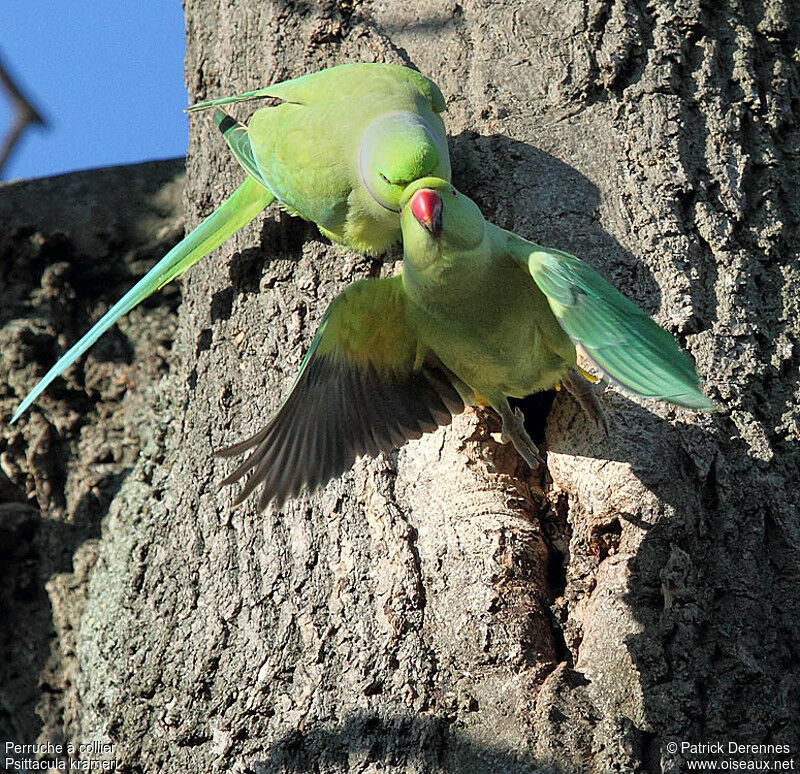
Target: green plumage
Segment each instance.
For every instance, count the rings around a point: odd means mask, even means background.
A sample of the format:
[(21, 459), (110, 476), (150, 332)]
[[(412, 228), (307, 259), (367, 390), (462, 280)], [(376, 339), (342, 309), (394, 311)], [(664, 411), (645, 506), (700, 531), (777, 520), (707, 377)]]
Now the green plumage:
[(531, 276), (547, 297), (550, 309), (564, 330), (608, 377), (625, 388), (642, 397), (663, 399), (678, 405), (696, 409), (713, 410), (714, 404), (699, 391), (697, 374), (689, 357), (678, 348), (672, 336), (649, 318), (643, 311), (577, 258), (557, 250), (546, 250), (509, 234), (509, 249), (522, 260), (527, 260)]
[(216, 109), (214, 118), (237, 161), (249, 177), (223, 205), (169, 253), (92, 327), (50, 370), (25, 399), (12, 418), (12, 424), (59, 374), (76, 361), (115, 321), (219, 245), (275, 200), (286, 210), (316, 223), (324, 235), (360, 252), (381, 253), (400, 239), (398, 201), (408, 183), (432, 173), (449, 179), (450, 168), (445, 129), (439, 114), (445, 105), (438, 87), (419, 73), (397, 65), (356, 63), (336, 67), (240, 95), (197, 104), (190, 111), (266, 97), (282, 101), (278, 105), (257, 109), (246, 126)]
[(150, 295), (165, 285), (218, 246), (262, 211), (274, 198), (269, 192), (249, 177), (220, 207), (160, 260), (141, 280), (106, 312), (83, 337), (64, 354), (27, 395), (11, 419), (11, 424), (17, 420), (56, 377), (60, 375), (94, 344), (116, 321)]
[(304, 487), (315, 488), (346, 469), (358, 455), (388, 450), (448, 422), (467, 403), (485, 403), (501, 415), (504, 433), (531, 466), (540, 462), (540, 455), (506, 400), (550, 388), (562, 381), (602, 427), (602, 412), (588, 385), (576, 384), (576, 345), (580, 345), (606, 375), (633, 393), (710, 411), (715, 405), (700, 392), (694, 367), (671, 336), (589, 267), (571, 255), (532, 244), (485, 221), (476, 205), (445, 180), (427, 177), (410, 185), (400, 200), (404, 258), (401, 276), (354, 283), (330, 305), (288, 398), (265, 429), (246, 441), (221, 453), (226, 457), (253, 449), (249, 457), (222, 483), (227, 486), (253, 470), (237, 504), (264, 481), (260, 507), (273, 500), (279, 505)]
[(439, 114), (445, 107), (442, 94), (434, 83), (417, 72), (398, 65), (351, 63), (236, 96), (202, 102), (190, 108), (190, 112), (262, 98), (282, 100), (279, 105), (257, 109), (245, 128), (217, 109), (215, 117), (237, 159), (250, 174), (256, 173), (287, 211), (316, 223), (325, 236), (362, 252), (381, 252), (400, 240), (398, 201), (408, 183), (431, 174), (450, 179), (450, 168), (445, 129)]
[[(263, 482), (259, 505), (284, 502), (305, 487), (316, 488), (348, 468), (358, 455), (387, 452), (446, 423), (469, 403), (489, 405), (500, 414), (504, 434), (532, 467), (542, 458), (507, 401), (563, 383), (600, 427), (606, 426), (597, 398), (577, 373), (577, 346), (613, 381), (635, 394), (708, 411), (716, 407), (700, 390), (694, 366), (669, 335), (593, 270), (570, 254), (536, 245), (486, 222), (475, 204), (452, 187), (444, 126), (439, 116), (445, 102), (435, 84), (414, 71), (394, 65), (352, 63), (236, 96), (199, 103), (191, 111), (214, 107), (214, 120), (247, 178), (224, 204), (174, 248), (91, 328), (56, 364), (23, 401), (12, 422), (123, 314), (202, 258), (274, 201), (291, 213), (315, 222), (323, 234), (357, 251), (380, 252), (403, 237), (404, 263), (400, 276), (356, 282), (334, 300), (324, 318), (287, 399), (263, 430), (219, 454), (226, 456), (251, 453), (222, 484), (230, 484), (252, 472), (236, 502), (240, 502)], [(280, 104), (257, 109), (245, 126), (219, 107), (259, 98), (273, 98)]]

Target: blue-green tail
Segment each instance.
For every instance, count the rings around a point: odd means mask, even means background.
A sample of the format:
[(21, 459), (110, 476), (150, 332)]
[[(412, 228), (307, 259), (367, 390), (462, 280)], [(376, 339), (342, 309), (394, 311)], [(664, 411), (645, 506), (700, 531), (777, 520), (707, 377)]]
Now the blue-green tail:
[(248, 178), (222, 205), (162, 258), (135, 286), (110, 308), (86, 334), (60, 358), (22, 402), (12, 418), (11, 424), (17, 420), (56, 377), (60, 375), (96, 342), (103, 333), (121, 317), (153, 293), (181, 274), (245, 225), (274, 200), (274, 196), (252, 178)]

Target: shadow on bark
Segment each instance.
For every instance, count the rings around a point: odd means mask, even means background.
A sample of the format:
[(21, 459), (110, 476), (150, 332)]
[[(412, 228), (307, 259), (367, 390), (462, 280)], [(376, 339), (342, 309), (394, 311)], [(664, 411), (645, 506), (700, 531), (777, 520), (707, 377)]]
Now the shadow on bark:
[(277, 772), (315, 772), (326, 766), (339, 766), (346, 770), (370, 764), (377, 765), (419, 767), (426, 772), (434, 770), (450, 774), (469, 772), (475, 774), (542, 774), (547, 771), (556, 774), (577, 774), (577, 769), (524, 758), (495, 746), (472, 739), (452, 728), (451, 721), (441, 717), (408, 716), (382, 717), (366, 714), (352, 716), (332, 728), (318, 728), (290, 733), (271, 746), (268, 758), (253, 763), (254, 774), (273, 774)]

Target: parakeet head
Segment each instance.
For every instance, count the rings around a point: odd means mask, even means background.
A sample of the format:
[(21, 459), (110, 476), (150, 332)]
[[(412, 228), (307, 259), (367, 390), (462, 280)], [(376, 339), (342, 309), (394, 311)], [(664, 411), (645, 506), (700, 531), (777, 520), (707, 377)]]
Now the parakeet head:
[(364, 186), (375, 201), (385, 209), (400, 212), (399, 201), (408, 184), (423, 177), (432, 176), (449, 179), (450, 175), (449, 153), (445, 142), (425, 121), (421, 116), (402, 111), (396, 111), (384, 115), (374, 120), (364, 133), (359, 150), (359, 169)]
[(478, 247), (483, 240), (486, 222), (476, 204), (470, 199), (456, 190), (451, 183), (439, 178), (424, 178), (414, 182), (406, 188), (400, 200), (404, 253), (409, 260), (419, 264), (432, 261), (442, 251), (453, 254)]

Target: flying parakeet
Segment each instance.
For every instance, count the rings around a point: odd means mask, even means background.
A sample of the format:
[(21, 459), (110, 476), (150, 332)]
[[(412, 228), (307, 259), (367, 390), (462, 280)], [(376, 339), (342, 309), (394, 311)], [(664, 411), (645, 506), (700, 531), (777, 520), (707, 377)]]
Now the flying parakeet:
[(218, 109), (213, 116), (233, 154), (249, 176), (220, 207), (166, 255), (73, 346), (58, 361), (27, 396), (10, 421), (15, 422), (48, 385), (86, 351), (119, 318), (209, 253), (275, 201), (286, 211), (316, 223), (323, 235), (366, 254), (384, 251), (400, 239), (399, 199), (410, 182), (431, 175), (450, 178), (450, 165), (444, 125), (439, 115), (445, 108), (443, 95), (435, 84), (417, 72), (398, 65), (355, 63), (342, 65), (240, 95), (196, 104), (189, 112), (264, 97), (280, 100), (280, 104), (255, 111), (246, 127)]
[(507, 397), (519, 398), (563, 383), (598, 425), (606, 427), (600, 405), (577, 365), (576, 344), (612, 380), (637, 395), (702, 410), (715, 410), (714, 404), (699, 390), (697, 374), (689, 357), (679, 350), (674, 338), (588, 266), (568, 253), (541, 247), (486, 222), (476, 205), (444, 179), (428, 178), (411, 183), (400, 199), (404, 257), (401, 275), (355, 282), (333, 301), (325, 315), (286, 400), (266, 427), (250, 438), (217, 454), (224, 456), (252, 453), (220, 486), (229, 485), (253, 471), (235, 503), (240, 503), (263, 481), (259, 507), (274, 501), (278, 506), (305, 487), (312, 490), (347, 469), (357, 456), (391, 450), (448, 422), (468, 404), (490, 405), (501, 417), (503, 434), (532, 468), (543, 460), (522, 424), (522, 415), (511, 411)]

